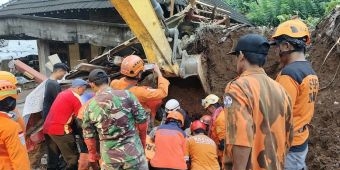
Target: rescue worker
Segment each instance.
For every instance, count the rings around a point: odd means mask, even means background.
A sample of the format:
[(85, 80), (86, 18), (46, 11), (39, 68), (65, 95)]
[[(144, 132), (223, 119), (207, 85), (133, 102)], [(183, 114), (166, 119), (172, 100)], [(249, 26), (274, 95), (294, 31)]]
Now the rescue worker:
[(206, 98), (202, 100), (202, 106), (210, 113), (211, 117), (211, 122), (209, 128), (208, 136), (214, 140), (216, 144), (218, 149), (217, 153), (219, 158), (219, 161), (222, 162), (224, 148), (225, 140), (225, 114), (224, 110), (222, 106), (219, 102), (219, 97), (213, 94), (209, 94)]
[(18, 98), (16, 85), (6, 80), (0, 80), (0, 169), (7, 170), (7, 169), (12, 170), (10, 169), (17, 170), (30, 170), (30, 165), (29, 160), (26, 148), (24, 134), (19, 124), (12, 120), (8, 113), (12, 111), (16, 108), (16, 99)]
[[(20, 125), (21, 129), (23, 132), (24, 133), (26, 132), (26, 128), (24, 120), (20, 112), (16, 107), (14, 110), (8, 113), (10, 117)], [(12, 84), (17, 85), (17, 83), (18, 83), (16, 78), (12, 73), (5, 71), (0, 71), (0, 80), (5, 80), (12, 83)]]
[(185, 157), (186, 143), (186, 136), (184, 132), (181, 128), (184, 122), (183, 114), (178, 111), (170, 111), (167, 117), (166, 123), (158, 127), (155, 133), (155, 144), (156, 148), (154, 156), (150, 161), (152, 168), (156, 170), (159, 169), (187, 169), (186, 160), (189, 158)]
[(285, 169), (291, 170), (307, 169), (305, 161), (308, 150), (308, 143), (309, 131), (308, 126), (310, 123), (314, 113), (315, 102), (319, 87), (319, 83), (318, 78), (310, 62), (306, 60), (305, 56), (306, 46), (311, 43), (310, 35), (308, 28), (300, 19), (293, 19), (282, 23), (277, 28), (272, 38), (274, 39), (274, 43), (279, 54), (281, 63), (284, 67), (279, 74), (276, 79), (287, 91), (291, 98), (293, 109), (293, 114), (294, 136), (291, 148), (290, 148), (286, 158)]
[(182, 128), (182, 130), (187, 130), (185, 129), (190, 128), (190, 126), (191, 122), (190, 117), (187, 112), (183, 109), (181, 107), (179, 103), (176, 99), (171, 99), (167, 101), (165, 105), (165, 113), (164, 117), (165, 117), (164, 121), (161, 122), (167, 121), (166, 120), (166, 116), (168, 115), (169, 111), (174, 111), (181, 110), (181, 113), (183, 113), (184, 120), (184, 124)]
[(229, 53), (237, 56), (237, 71), (240, 76), (228, 83), (223, 100), (226, 113), (226, 138), (225, 169), (260, 170), (266, 169), (279, 170), (284, 169), (284, 159), (290, 145), (292, 138), (292, 106), (288, 94), (282, 86), (267, 76), (263, 68), (270, 45), (265, 37), (255, 34), (247, 34), (240, 38), (233, 52)]
[[(137, 86), (138, 82), (141, 78), (141, 76), (144, 70), (144, 63), (142, 59), (138, 56), (134, 55), (130, 55), (125, 57), (121, 64), (121, 68), (120, 72), (124, 77), (118, 80), (113, 80), (111, 83), (111, 87), (115, 89), (124, 90), (128, 90), (134, 94), (138, 99), (143, 106), (145, 110), (153, 110), (147, 107), (147, 103), (157, 100), (159, 101), (166, 97), (168, 94), (169, 81), (163, 77), (158, 65), (155, 64), (153, 70), (157, 74), (158, 78), (158, 89), (153, 89), (149, 87), (145, 86)], [(144, 122), (146, 123), (137, 125), (140, 137), (144, 148), (145, 148), (146, 144), (146, 138), (148, 126), (148, 122)]]
[(212, 118), (210, 115), (203, 115), (199, 120), (207, 126), (206, 131), (209, 132), (210, 131), (210, 127)]
[(207, 131), (206, 132), (207, 127), (204, 123), (199, 120), (195, 120), (197, 121), (192, 122), (190, 129), (191, 129), (192, 135), (192, 136), (188, 138), (186, 148), (186, 154), (190, 159), (190, 168), (187, 169), (198, 170), (220, 170), (220, 166), (218, 162), (217, 149), (216, 143), (210, 138), (206, 135)]
[(52, 151), (54, 155), (62, 155), (67, 164), (66, 167), (67, 170), (78, 170), (78, 160), (79, 154), (76, 143), (75, 136), (77, 129), (72, 129), (76, 117), (81, 106), (81, 100), (80, 96), (85, 92), (87, 86), (87, 82), (81, 79), (73, 79), (71, 88), (70, 88), (59, 93), (52, 105), (43, 126), (43, 133), (49, 135), (50, 138), (46, 139), (47, 147)]
[(109, 78), (103, 69), (95, 69), (89, 73), (88, 79), (89, 84), (96, 94), (89, 102), (84, 111), (82, 129), (83, 127), (83, 134), (89, 153), (89, 161), (93, 163), (97, 162), (99, 158), (96, 141), (96, 134), (98, 134), (100, 143), (100, 156), (102, 161), (101, 168), (106, 170), (117, 169), (137, 169), (146, 170), (148, 167), (146, 159), (142, 145), (136, 129), (135, 124), (145, 123), (147, 119), (147, 114), (146, 112), (133, 94), (127, 90), (114, 90), (109, 87)]

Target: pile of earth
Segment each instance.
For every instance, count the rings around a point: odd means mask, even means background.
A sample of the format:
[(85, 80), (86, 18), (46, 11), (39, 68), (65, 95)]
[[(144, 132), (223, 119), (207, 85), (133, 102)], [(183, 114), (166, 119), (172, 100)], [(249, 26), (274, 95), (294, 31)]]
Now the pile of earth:
[[(330, 53), (325, 63), (321, 66), (324, 59), (340, 36), (340, 8), (337, 8), (328, 16), (323, 19), (312, 33), (312, 45), (308, 48), (307, 55), (307, 59), (311, 62), (319, 77), (320, 83), (320, 89), (314, 115), (310, 137), (307, 164), (310, 169), (331, 170), (340, 169), (340, 86), (340, 78), (339, 74), (340, 60), (340, 45), (338, 44)], [(247, 27), (238, 25), (228, 28), (208, 25), (202, 27), (196, 31), (196, 34), (189, 38), (186, 50), (191, 54), (202, 54), (202, 61), (210, 92), (219, 96), (223, 95), (226, 84), (237, 76), (236, 70), (235, 57), (226, 54), (232, 50), (240, 36), (250, 33), (257, 33), (269, 38), (273, 30), (260, 27)], [(195, 118), (205, 113), (205, 111), (200, 104), (200, 99), (204, 98), (206, 94), (203, 89), (198, 79), (192, 78), (187, 80), (170, 79), (171, 83), (169, 94), (169, 98), (173, 98), (180, 99), (184, 108)], [(280, 69), (277, 55), (272, 48), (268, 55), (267, 62), (264, 67), (267, 73), (270, 77), (275, 78)]]
[[(312, 45), (308, 52), (310, 61), (312, 62), (313, 66), (317, 73), (320, 83), (320, 90), (318, 96), (315, 113), (311, 124), (313, 127), (311, 130), (309, 145), (309, 150), (307, 162), (310, 169), (327, 170), (336, 170), (340, 169), (340, 95), (340, 77), (339, 73), (340, 61), (340, 45), (339, 41), (340, 35), (340, 6), (319, 23), (312, 35)], [(329, 52), (329, 54), (324, 64), (322, 63)], [(338, 41), (338, 45), (334, 44)]]
[[(205, 25), (196, 30), (196, 34), (186, 38), (189, 40), (184, 40), (188, 54), (202, 54), (201, 60), (203, 68), (203, 72), (207, 80), (207, 83), (209, 91), (205, 92), (198, 78), (180, 79), (170, 79), (171, 84), (168, 98), (172, 98), (179, 99), (183, 108), (189, 111), (189, 114), (193, 117), (199, 117), (206, 112), (201, 105), (201, 99), (205, 97), (208, 94), (212, 93), (222, 97), (227, 83), (237, 76), (236, 67), (236, 57), (232, 55), (227, 55), (234, 47), (241, 36), (252, 33), (257, 33), (269, 38), (272, 30), (264, 27), (250, 27), (243, 25), (236, 25), (227, 28), (225, 27), (209, 25)], [(278, 71), (279, 64), (278, 59), (275, 54), (274, 50), (270, 50), (267, 61), (264, 67), (266, 71), (271, 77), (275, 77)]]

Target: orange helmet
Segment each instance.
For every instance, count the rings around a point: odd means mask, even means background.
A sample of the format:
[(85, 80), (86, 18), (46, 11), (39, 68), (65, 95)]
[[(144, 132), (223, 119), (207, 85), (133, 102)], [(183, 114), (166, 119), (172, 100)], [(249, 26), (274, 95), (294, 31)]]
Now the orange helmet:
[(207, 125), (210, 125), (212, 120), (212, 117), (209, 115), (203, 115), (200, 119), (201, 122)]
[(167, 119), (171, 118), (176, 120), (181, 121), (181, 124), (183, 127), (184, 123), (184, 119), (183, 114), (177, 111), (169, 111), (167, 118)]
[(17, 99), (18, 97), (17, 93), (17, 89), (15, 85), (12, 83), (8, 81), (4, 80), (0, 80), (0, 101), (8, 97), (14, 97), (12, 98)]
[(310, 33), (306, 24), (299, 19), (293, 19), (284, 22), (279, 25), (276, 30), (272, 37), (272, 39), (275, 39), (281, 36), (285, 35), (289, 37), (294, 38), (303, 39), (303, 40), (308, 46), (311, 42)]
[(139, 56), (135, 55), (130, 55), (123, 59), (121, 66), (121, 74), (122, 74), (129, 77), (136, 77), (140, 72), (144, 70), (144, 63), (142, 59)]
[(0, 71), (0, 80), (5, 80), (10, 82), (15, 85), (18, 83), (16, 78), (12, 73), (5, 71)]
[(191, 127), (190, 125), (191, 132), (196, 131), (194, 130), (201, 129), (206, 130), (207, 127), (208, 126), (199, 120), (194, 120), (196, 121), (192, 122)]

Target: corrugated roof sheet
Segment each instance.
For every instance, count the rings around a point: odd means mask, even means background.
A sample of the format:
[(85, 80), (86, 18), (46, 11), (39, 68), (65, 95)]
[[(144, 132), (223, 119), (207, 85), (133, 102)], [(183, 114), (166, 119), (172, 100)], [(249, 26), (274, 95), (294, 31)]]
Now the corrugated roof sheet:
[(0, 15), (13, 14), (28, 14), (44, 12), (58, 11), (62, 10), (73, 9), (95, 9), (108, 8), (112, 8), (112, 7), (108, 0), (20, 0), (16, 1), (12, 1), (6, 4), (0, 8)]
[[(113, 8), (108, 0), (14, 0), (0, 7), (0, 15), (15, 14), (32, 14), (36, 13), (56, 11), (72, 9), (92, 9)], [(241, 14), (234, 10), (227, 4), (222, 0), (199, 0), (205, 3), (214, 6), (230, 11), (231, 13), (230, 15), (232, 19), (238, 22), (243, 23), (250, 24), (250, 22)], [(182, 5), (187, 0), (178, 0), (175, 2)]]
[(251, 25), (251, 24), (244, 15), (241, 14), (228, 5), (224, 0), (200, 0), (200, 1), (210, 5), (215, 6), (219, 8), (224, 9), (232, 13), (230, 13), (230, 18), (231, 18), (236, 21), (242, 23), (248, 24)]

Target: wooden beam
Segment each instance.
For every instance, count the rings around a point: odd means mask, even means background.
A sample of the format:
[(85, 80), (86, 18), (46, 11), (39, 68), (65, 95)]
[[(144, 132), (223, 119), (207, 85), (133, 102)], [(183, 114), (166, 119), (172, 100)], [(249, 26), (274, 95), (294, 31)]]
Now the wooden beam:
[(48, 57), (50, 54), (49, 44), (47, 40), (37, 40), (38, 54), (39, 65), (39, 69), (41, 73), (47, 76), (48, 76), (52, 73), (50, 71), (46, 69), (45, 64), (49, 61)]
[[(175, 0), (171, 0), (170, 5), (170, 17), (173, 16), (174, 12)], [(179, 12), (178, 10), (177, 12)]]
[(93, 59), (98, 56), (100, 55), (100, 47), (93, 45), (91, 45), (91, 59)]
[(80, 61), (80, 57), (79, 44), (69, 44), (69, 54), (70, 68), (72, 69), (76, 67), (79, 63)]

